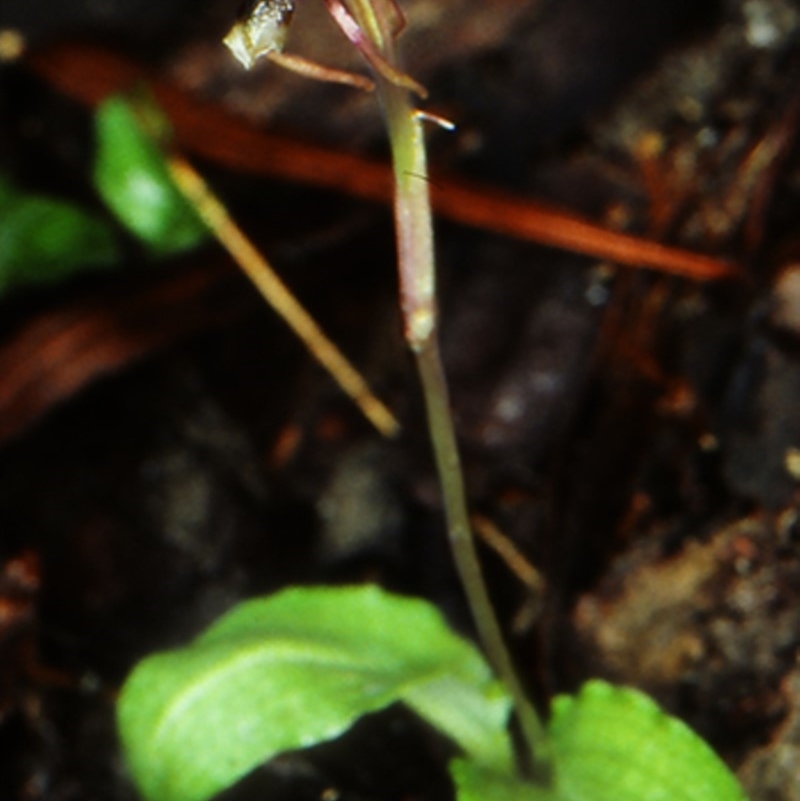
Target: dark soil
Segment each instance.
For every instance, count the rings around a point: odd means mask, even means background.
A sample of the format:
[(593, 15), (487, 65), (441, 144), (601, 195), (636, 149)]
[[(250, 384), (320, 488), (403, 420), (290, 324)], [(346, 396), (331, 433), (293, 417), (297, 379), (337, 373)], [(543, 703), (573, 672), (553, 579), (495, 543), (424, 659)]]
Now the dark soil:
[[(710, 282), (602, 262), (442, 221), (438, 224), (444, 344), (473, 508), (514, 541), (544, 578), (544, 596), (534, 598), (487, 548), (483, 558), (525, 683), (540, 702), (595, 675), (644, 688), (708, 739), (741, 777), (753, 801), (800, 801), (800, 493), (800, 147), (800, 10), (792, 0), (537, 0), (480, 4), (462, 0), (417, 0), (409, 3), (408, 68), (430, 88), (433, 106), (458, 122), (456, 134), (431, 133), (432, 163), (477, 183), (559, 206), (608, 226), (735, 262), (739, 276)], [(182, 643), (239, 599), (297, 583), (371, 581), (431, 599), (468, 635), (471, 627), (447, 551), (416, 379), (402, 342), (395, 296), (391, 221), (386, 209), (340, 192), (242, 173), (211, 162), (198, 164), (297, 292), (402, 419), (403, 434), (391, 443), (374, 433), (214, 246), (166, 263), (150, 264), (133, 242), (123, 271), (83, 276), (59, 288), (16, 290), (0, 302), (0, 798), (12, 801), (134, 800), (113, 732), (113, 696), (135, 660), (155, 649)], [(271, 69), (244, 76), (216, 43), (235, 14), (236, 2), (0, 0), (0, 28), (17, 28), (41, 51), (63, 41), (110, 47), (193, 95), (284, 135), (375, 156), (386, 153), (372, 101), (340, 88), (309, 85)], [(443, 766), (450, 747), (401, 708), (365, 721), (340, 742), (276, 760), (224, 797), (377, 801), (442, 799), (451, 792)], [(28, 187), (94, 204), (87, 173), (92, 151), (90, 114), (22, 61), (0, 66), (0, 167)], [(343, 52), (311, 0), (299, 12), (290, 48), (333, 61)]]

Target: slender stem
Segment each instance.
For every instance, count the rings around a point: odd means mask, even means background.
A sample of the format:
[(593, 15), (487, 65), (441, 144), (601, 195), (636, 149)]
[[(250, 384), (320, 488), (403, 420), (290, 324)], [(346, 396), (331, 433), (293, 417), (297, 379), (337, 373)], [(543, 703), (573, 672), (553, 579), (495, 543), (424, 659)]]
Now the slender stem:
[(550, 775), (549, 745), (546, 733), (516, 674), (488, 593), (470, 526), (463, 477), (438, 342), (433, 235), (425, 145), (420, 120), (411, 104), (408, 91), (377, 75), (377, 88), (384, 106), (391, 145), (395, 178), (395, 221), (397, 237), (401, 297), (407, 340), (415, 355), (421, 379), (437, 468), (442, 486), (449, 538), (456, 566), (480, 637), (490, 661), (512, 695), (531, 760), (532, 773), (536, 780), (546, 783)]
[(437, 315), (435, 288), (435, 266), (432, 223), (425, 142), (421, 123), (414, 113), (407, 90), (392, 84), (381, 77), (378, 81), (378, 92), (384, 106), (392, 153), (395, 184), (395, 198), (394, 207), (397, 242), (401, 300), (406, 338), (413, 352), (418, 353), (436, 343)]
[(426, 403), (429, 427), (444, 498), (450, 544), (458, 572), (480, 637), (491, 663), (513, 698), (523, 736), (530, 756), (532, 777), (545, 785), (551, 779), (549, 742), (545, 730), (518, 677), (502, 635), (486, 585), (470, 526), (462, 472), (449, 404), (447, 388), (436, 338), (432, 337), (416, 354), (417, 363)]

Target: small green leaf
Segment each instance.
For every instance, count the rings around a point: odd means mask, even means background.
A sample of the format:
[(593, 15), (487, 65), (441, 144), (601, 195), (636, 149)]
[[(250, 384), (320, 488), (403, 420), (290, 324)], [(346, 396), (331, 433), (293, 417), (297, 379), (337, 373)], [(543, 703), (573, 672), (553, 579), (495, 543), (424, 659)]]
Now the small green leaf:
[(550, 729), (556, 775), (555, 782), (559, 797), (567, 801), (745, 801), (746, 797), (733, 775), (705, 742), (682, 722), (666, 714), (646, 695), (628, 688), (615, 687), (599, 680), (586, 683), (577, 696), (560, 696), (554, 700)]
[(56, 282), (84, 269), (110, 265), (120, 258), (111, 227), (79, 207), (55, 198), (21, 192), (0, 175), (0, 291), (17, 284)]
[(156, 255), (166, 255), (190, 249), (205, 240), (208, 235), (206, 227), (171, 180), (164, 156), (155, 141), (159, 122), (153, 123), (154, 111), (150, 105), (140, 112), (119, 96), (106, 100), (96, 112), (97, 151), (93, 177), (97, 190), (122, 224), (145, 243)]
[(283, 751), (305, 747), (339, 736), (360, 717), (401, 700), (458, 743), (471, 759), (501, 773), (512, 771), (512, 757), (506, 727), (510, 702), (475, 649), (450, 631), (436, 610), (423, 601), (390, 595), (375, 587), (290, 589), (272, 597), (245, 602), (223, 617), (187, 648), (150, 657), (139, 664), (124, 686), (118, 710), (121, 735), (131, 770), (144, 796), (152, 801), (202, 801), (229, 786), (262, 762)]

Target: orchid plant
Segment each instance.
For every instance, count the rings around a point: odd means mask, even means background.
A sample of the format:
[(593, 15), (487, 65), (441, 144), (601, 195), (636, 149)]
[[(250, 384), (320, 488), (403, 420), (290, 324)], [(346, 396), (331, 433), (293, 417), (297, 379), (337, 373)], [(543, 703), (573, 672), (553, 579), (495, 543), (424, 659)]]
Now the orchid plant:
[[(350, 0), (349, 7), (339, 0), (323, 0), (332, 18), (372, 68), (390, 139), (395, 182), (395, 216), (400, 294), (406, 340), (416, 359), (425, 398), (430, 431), (443, 492), (452, 551), (481, 640), (494, 667), (514, 697), (517, 713), (533, 760), (534, 775), (547, 776), (547, 744), (540, 721), (526, 697), (516, 675), (491, 604), (472, 537), (461, 469), (438, 340), (434, 245), (423, 125), (428, 119), (441, 120), (420, 110), (413, 100), (428, 97), (425, 88), (400, 68), (394, 42), (406, 24), (403, 13), (393, 0)], [(239, 61), (248, 69), (262, 56), (307, 75), (363, 86), (363, 79), (293, 57), (289, 59), (283, 51), (294, 8), (291, 0), (263, 0), (249, 6), (224, 41)]]
[[(557, 698), (546, 726), (524, 691), (509, 654), (487, 590), (471, 531), (466, 496), (438, 340), (434, 245), (424, 133), (425, 122), (449, 123), (417, 107), (428, 92), (401, 68), (395, 43), (406, 22), (395, 0), (323, 0), (333, 20), (371, 68), (371, 78), (324, 66), (283, 51), (294, 10), (292, 0), (262, 0), (248, 4), (224, 42), (247, 69), (262, 56), (309, 77), (344, 83), (378, 94), (391, 145), (395, 185), (394, 207), (401, 306), (405, 336), (420, 375), (454, 559), (489, 665), (478, 651), (448, 630), (438, 611), (421, 601), (395, 597), (374, 587), (290, 589), (269, 598), (245, 602), (224, 616), (188, 647), (147, 658), (134, 671), (124, 687), (119, 704), (119, 726), (129, 766), (140, 789), (149, 801), (204, 801), (228, 787), (261, 762), (287, 750), (305, 747), (343, 734), (360, 716), (401, 701), (453, 740), (463, 754), (450, 765), (459, 801), (661, 801), (745, 801), (741, 789), (723, 764), (697, 736), (636, 691), (590, 681), (577, 696)], [(524, 745), (517, 750), (507, 728), (511, 712), (515, 713)]]

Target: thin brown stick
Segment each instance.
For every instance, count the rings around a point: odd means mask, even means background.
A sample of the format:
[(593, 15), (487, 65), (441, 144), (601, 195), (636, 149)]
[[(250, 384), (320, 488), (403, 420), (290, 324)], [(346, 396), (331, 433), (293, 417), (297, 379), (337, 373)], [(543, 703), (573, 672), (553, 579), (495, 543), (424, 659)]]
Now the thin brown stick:
[(528, 560), (516, 546), (512, 540), (501, 532), (495, 524), (488, 518), (478, 514), (472, 514), (471, 521), (473, 529), (480, 539), (500, 557), (509, 569), (532, 594), (541, 595), (544, 590), (544, 580), (541, 574)]
[(392, 413), (372, 392), (363, 378), (293, 295), (269, 264), (231, 218), (223, 204), (215, 197), (206, 183), (193, 167), (181, 156), (173, 155), (167, 160), (173, 180), (195, 208), (211, 231), (270, 305), (282, 318), (316, 359), (359, 408), (368, 420), (385, 436), (395, 436), (399, 430), (399, 423)]

